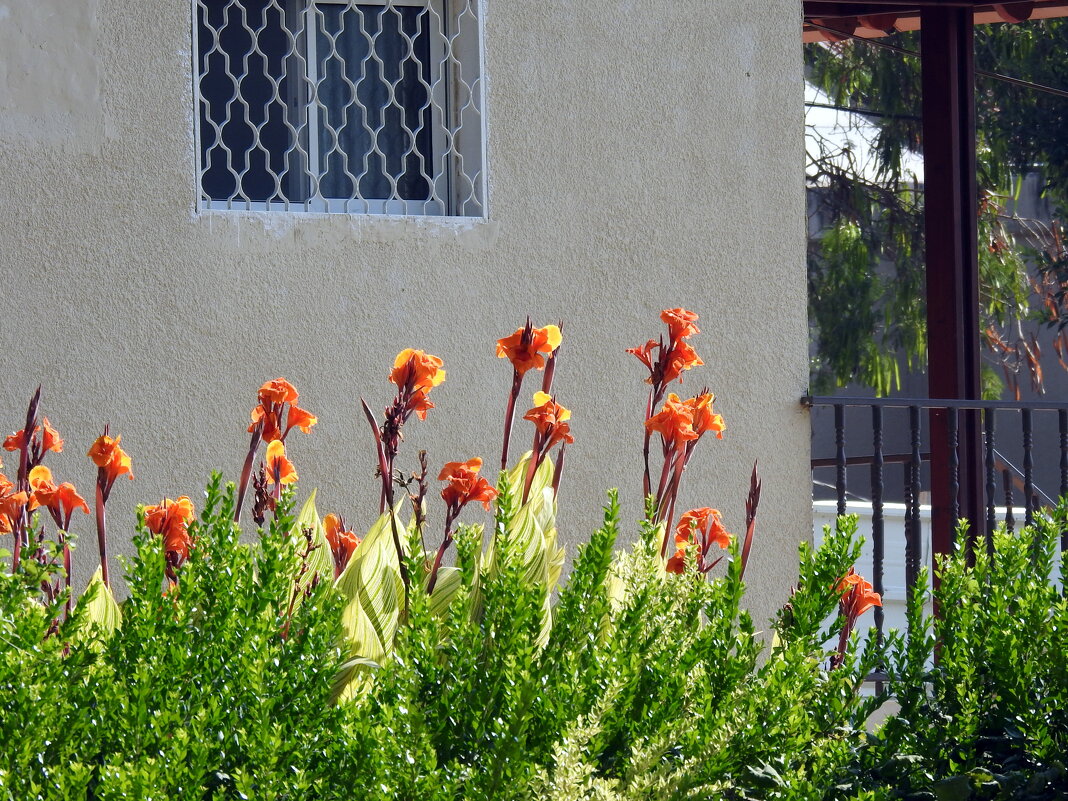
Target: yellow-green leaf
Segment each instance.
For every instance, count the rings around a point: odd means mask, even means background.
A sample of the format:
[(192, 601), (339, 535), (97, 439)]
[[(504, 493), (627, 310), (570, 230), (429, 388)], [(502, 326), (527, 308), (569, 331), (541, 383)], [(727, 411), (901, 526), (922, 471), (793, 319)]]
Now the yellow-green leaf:
[[(347, 648), (353, 657), (368, 660), (380, 665), (392, 658), (396, 633), (399, 623), (404, 591), (397, 552), (393, 540), (391, 514), (384, 513), (369, 531), (334, 585), (346, 600), (342, 615), (342, 625)], [(370, 685), (365, 671), (352, 671), (352, 675), (338, 692), (339, 700), (351, 699)], [(400, 508), (399, 503), (392, 514), (399, 531), (404, 528), (396, 518)]]
[[(104, 637), (109, 637), (116, 631), (121, 628), (122, 620), (120, 608), (109, 588), (103, 583), (102, 570), (99, 566), (91, 578), (83, 597), (88, 596), (89, 600), (86, 609), (86, 620), (90, 627), (94, 627), (99, 634)], [(84, 633), (91, 634), (91, 630)]]
[[(332, 579), (334, 572), (330, 546), (326, 536), (325, 529), (316, 508), (315, 502), (317, 490), (313, 490), (298, 515), (291, 530), (290, 540), (302, 552), (305, 547), (304, 531), (311, 531), (313, 548), (308, 557), (308, 571), (300, 581), (300, 587), (303, 591), (317, 573), (322, 581)], [(298, 598), (303, 594), (298, 592)]]

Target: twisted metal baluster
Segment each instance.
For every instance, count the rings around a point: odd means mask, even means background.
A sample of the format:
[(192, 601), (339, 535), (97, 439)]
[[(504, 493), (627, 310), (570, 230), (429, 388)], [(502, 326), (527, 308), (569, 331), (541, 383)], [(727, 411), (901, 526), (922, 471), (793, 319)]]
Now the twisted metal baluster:
[(846, 514), (847, 504), (846, 500), (847, 482), (847, 466), (845, 446), (844, 423), (844, 405), (835, 403), (834, 410), (834, 419), (836, 450), (836, 480), (837, 514), (841, 516)]
[[(1010, 470), (1006, 469), (1002, 471), (1004, 495), (1006, 509), (1005, 518), (1005, 524), (1006, 528), (1010, 533), (1014, 532), (1015, 526), (1015, 521), (1013, 505), (1014, 503)], [(991, 543), (990, 553), (993, 554), (992, 543)]]
[[(883, 478), (883, 434), (882, 407), (875, 404), (872, 408), (873, 453), (871, 467), (872, 518), (873, 578), (873, 590), (882, 596), (884, 592), (883, 581), (884, 553)], [(881, 643), (883, 638), (884, 612), (882, 606), (875, 606), (874, 612), (877, 640)]]
[(908, 509), (906, 527), (906, 587), (910, 593), (917, 581), (920, 563), (920, 531), (921, 525), (919, 496), (920, 492), (921, 453), (920, 407), (916, 406), (909, 406), (911, 452), (907, 470), (908, 482)]
[(987, 523), (985, 535), (988, 551), (992, 551), (992, 540), (993, 532), (997, 526), (995, 501), (997, 490), (995, 457), (994, 453), (995, 429), (995, 409), (989, 408), (984, 411), (985, 437), (985, 459), (987, 515)]
[(1034, 469), (1032, 421), (1032, 409), (1024, 408), (1021, 415), (1023, 442), (1024, 495), (1025, 513), (1025, 525), (1029, 526), (1033, 523), (1034, 507), (1033, 501), (1034, 491), (1033, 473)]

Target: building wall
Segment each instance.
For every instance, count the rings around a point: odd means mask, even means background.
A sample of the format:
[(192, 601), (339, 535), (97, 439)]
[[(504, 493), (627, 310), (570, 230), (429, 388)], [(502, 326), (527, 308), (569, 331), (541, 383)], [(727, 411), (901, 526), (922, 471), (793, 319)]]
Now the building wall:
[[(564, 320), (565, 344), (558, 373), (558, 399), (574, 410), (574, 433), (560, 505), (561, 532), (571, 552), (596, 524), (605, 487), (622, 487), (627, 521), (639, 515), (641, 417), (645, 399), (644, 368), (623, 350), (660, 334), (659, 309), (682, 305), (702, 314), (702, 333), (693, 341), (707, 364), (680, 389), (692, 393), (708, 383), (729, 426), (725, 441), (702, 443), (686, 479), (685, 502), (722, 508), (730, 528), (741, 530), (749, 468), (759, 458), (765, 482), (752, 574), (760, 613), (782, 602), (792, 578), (796, 542), (811, 535), (808, 419), (797, 403), (807, 384), (801, 62), (797, 0), (771, 0), (760, 10), (726, 0), (486, 1), (485, 13), (490, 219), (470, 222), (196, 211), (189, 0), (134, 4), (112, 0), (10, 0), (0, 5), (0, 263), (5, 273), (0, 356), (0, 421), (17, 429), (33, 388), (43, 382), (43, 410), (67, 438), (67, 451), (50, 462), (58, 477), (89, 489), (93, 474), (83, 454), (106, 421), (122, 436), (138, 477), (113, 491), (114, 548), (127, 548), (133, 505), (183, 493), (195, 495), (212, 468), (236, 478), (247, 446), (247, 416), (261, 382), (283, 374), (299, 387), (303, 404), (321, 418), (313, 433), (290, 443), (305, 492), (318, 486), (321, 512), (337, 510), (366, 526), (376, 502), (371, 439), (357, 408), (362, 395), (377, 410), (389, 402), (388, 368), (399, 349), (412, 345), (442, 356), (449, 374), (428, 421), (410, 424), (399, 464), (411, 468), (418, 448), (428, 449), (432, 466), (478, 454), (494, 464), (511, 370), (494, 356), (493, 342), (531, 316), (537, 325)], [(96, 554), (87, 517), (77, 569), (85, 579)], [(530, 432), (519, 422), (515, 453)]]

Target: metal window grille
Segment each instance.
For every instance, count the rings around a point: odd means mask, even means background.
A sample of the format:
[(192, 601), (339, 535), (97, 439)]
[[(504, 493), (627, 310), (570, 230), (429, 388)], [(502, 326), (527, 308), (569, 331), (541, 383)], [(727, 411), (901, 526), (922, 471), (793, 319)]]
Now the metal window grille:
[(480, 0), (193, 0), (195, 70), (200, 208), (477, 217), (485, 216), (485, 172)]

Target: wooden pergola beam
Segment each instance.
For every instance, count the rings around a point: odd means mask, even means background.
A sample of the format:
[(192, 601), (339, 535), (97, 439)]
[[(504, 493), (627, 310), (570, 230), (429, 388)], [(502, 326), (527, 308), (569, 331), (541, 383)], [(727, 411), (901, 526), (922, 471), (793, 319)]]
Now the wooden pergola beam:
[[(804, 23), (802, 34), (802, 42), (832, 41), (839, 37), (811, 25), (811, 21), (838, 30), (853, 28), (851, 35), (863, 38), (879, 38), (895, 31), (913, 31), (921, 29), (921, 11), (925, 8), (954, 8), (973, 9), (975, 25), (1055, 18), (1068, 16), (1068, 2), (1064, 0), (1033, 0), (1002, 3), (979, 2), (975, 0), (852, 0), (803, 0)], [(886, 27), (885, 22), (889, 14), (894, 16), (892, 31)]]

